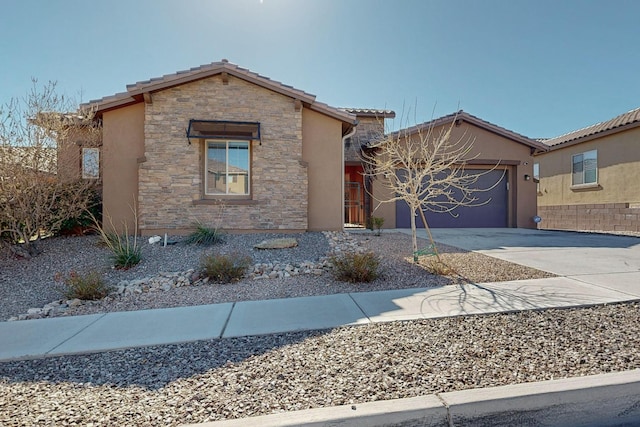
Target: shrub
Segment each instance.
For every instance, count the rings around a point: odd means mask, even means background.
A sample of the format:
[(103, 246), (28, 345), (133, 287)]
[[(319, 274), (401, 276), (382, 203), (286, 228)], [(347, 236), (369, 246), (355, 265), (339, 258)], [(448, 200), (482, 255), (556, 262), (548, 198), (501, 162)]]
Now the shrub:
[(62, 282), (63, 286), (61, 290), (62, 294), (68, 299), (95, 300), (102, 299), (110, 293), (111, 289), (105, 282), (99, 272), (91, 271), (85, 274), (80, 274), (72, 270), (66, 277), (60, 274), (56, 274), (56, 280)]
[(384, 223), (384, 218), (380, 217), (370, 216), (372, 217), (367, 218), (366, 225), (368, 229), (375, 233), (376, 237), (381, 235), (381, 230)]
[(333, 269), (334, 276), (339, 280), (353, 283), (366, 282), (370, 282), (379, 277), (379, 268), (380, 260), (378, 256), (371, 252), (364, 253), (348, 253), (341, 255), (331, 257), (331, 262)]
[[(95, 216), (89, 213), (94, 224), (93, 226), (95, 230), (99, 235), (101, 239), (101, 243), (111, 252), (110, 258), (117, 269), (128, 269), (138, 264), (142, 260), (141, 251), (141, 247), (138, 241), (137, 232), (137, 214), (136, 210), (132, 208), (134, 215), (134, 223), (136, 224), (133, 237), (129, 235), (126, 223), (123, 224), (124, 229), (124, 233), (119, 234), (114, 231), (109, 231), (104, 228)], [(109, 216), (110, 230), (116, 230)]]
[(196, 224), (196, 230), (187, 236), (185, 242), (190, 244), (209, 245), (223, 243), (224, 241), (223, 233), (220, 228), (214, 227), (209, 227), (202, 224)]
[(204, 275), (208, 277), (213, 281), (217, 283), (229, 283), (242, 279), (253, 262), (249, 256), (244, 256), (235, 254), (229, 255), (207, 255), (202, 258), (201, 263), (201, 268)]
[(78, 215), (62, 221), (56, 234), (65, 235), (82, 235), (95, 229), (94, 224), (94, 218), (99, 221), (101, 221), (102, 213), (102, 208), (101, 193), (95, 188), (88, 188), (89, 200), (87, 208)]

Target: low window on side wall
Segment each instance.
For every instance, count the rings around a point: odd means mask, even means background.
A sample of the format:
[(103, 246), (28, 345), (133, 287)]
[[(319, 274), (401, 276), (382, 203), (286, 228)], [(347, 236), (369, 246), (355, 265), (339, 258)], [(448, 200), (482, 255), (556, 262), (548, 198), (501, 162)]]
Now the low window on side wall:
[(598, 179), (597, 160), (597, 150), (593, 150), (578, 154), (572, 156), (572, 185), (592, 184), (596, 184)]
[(98, 148), (82, 148), (82, 177), (85, 179), (99, 179), (99, 159), (100, 153)]

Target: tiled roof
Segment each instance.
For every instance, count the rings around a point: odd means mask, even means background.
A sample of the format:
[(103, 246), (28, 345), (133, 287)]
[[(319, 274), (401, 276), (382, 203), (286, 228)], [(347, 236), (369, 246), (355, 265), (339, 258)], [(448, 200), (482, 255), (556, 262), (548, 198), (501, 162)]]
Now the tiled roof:
[(546, 151), (549, 149), (545, 144), (484, 120), (460, 110), (460, 111), (411, 127), (394, 132), (390, 135), (396, 136), (401, 133), (406, 134), (411, 134), (430, 127), (436, 127), (457, 120), (468, 122), (486, 130), (523, 144), (540, 151)]
[(376, 109), (354, 108), (339, 108), (339, 109), (358, 116), (363, 117), (388, 118), (395, 118), (396, 113), (392, 110), (383, 109)]
[(298, 100), (302, 102), (311, 109), (351, 124), (355, 122), (354, 115), (344, 110), (332, 107), (316, 101), (316, 96), (258, 74), (223, 59), (219, 62), (215, 62), (155, 78), (127, 85), (127, 92), (123, 92), (91, 101), (87, 105), (96, 107), (99, 112), (132, 104), (141, 101), (144, 94), (168, 88), (223, 73), (228, 74)]
[(605, 132), (616, 130), (623, 130), (621, 128), (633, 124), (640, 125), (640, 107), (606, 121), (602, 122), (574, 131), (568, 133), (557, 137), (544, 140), (545, 144), (553, 148), (554, 148), (560, 145), (572, 142), (577, 143), (592, 139)]

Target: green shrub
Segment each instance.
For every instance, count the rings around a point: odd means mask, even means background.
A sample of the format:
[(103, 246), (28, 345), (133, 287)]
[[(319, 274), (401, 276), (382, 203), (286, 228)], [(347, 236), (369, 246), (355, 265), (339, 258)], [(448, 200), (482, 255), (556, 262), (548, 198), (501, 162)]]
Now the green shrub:
[(85, 274), (82, 274), (72, 271), (66, 276), (60, 274), (56, 275), (56, 280), (62, 282), (63, 286), (61, 291), (65, 298), (69, 299), (94, 300), (102, 299), (110, 293), (111, 287), (106, 284), (99, 272), (91, 271)]
[[(94, 223), (93, 227), (100, 237), (100, 244), (104, 245), (111, 253), (110, 258), (116, 268), (121, 269), (128, 269), (138, 264), (142, 260), (141, 251), (141, 247), (138, 241), (137, 232), (137, 225), (134, 231), (134, 235), (130, 237), (125, 223), (124, 228), (124, 233), (120, 234), (113, 231), (107, 231), (93, 215), (92, 219)], [(134, 220), (137, 224), (137, 216), (134, 212)], [(110, 229), (116, 230), (112, 223)]]
[(379, 268), (380, 260), (378, 256), (371, 252), (364, 253), (348, 253), (331, 257), (331, 262), (333, 266), (333, 272), (335, 277), (339, 280), (353, 283), (370, 282), (379, 277)]
[(95, 188), (88, 188), (87, 191), (89, 195), (88, 198), (89, 199), (87, 209), (83, 211), (78, 215), (74, 217), (68, 218), (61, 222), (56, 234), (61, 235), (80, 235), (85, 233), (94, 229), (94, 218), (101, 222), (102, 212), (102, 208), (101, 193)]
[(207, 245), (211, 245), (225, 242), (224, 241), (224, 233), (219, 228), (215, 227), (209, 227), (202, 224), (196, 224), (196, 230), (187, 236), (184, 242), (191, 244)]
[(207, 255), (202, 258), (201, 263), (201, 268), (204, 275), (208, 277), (213, 281), (217, 283), (229, 283), (242, 279), (253, 262), (251, 257), (234, 254), (228, 255)]
[(115, 235), (115, 240), (111, 240), (107, 245), (113, 254), (110, 257), (115, 267), (119, 269), (128, 269), (138, 264), (142, 260), (141, 251), (141, 246), (139, 245), (135, 236), (132, 238), (127, 235)]
[(376, 237), (381, 235), (381, 230), (384, 223), (384, 218), (382, 217), (378, 217), (372, 216), (366, 219), (366, 227), (373, 232), (375, 232)]

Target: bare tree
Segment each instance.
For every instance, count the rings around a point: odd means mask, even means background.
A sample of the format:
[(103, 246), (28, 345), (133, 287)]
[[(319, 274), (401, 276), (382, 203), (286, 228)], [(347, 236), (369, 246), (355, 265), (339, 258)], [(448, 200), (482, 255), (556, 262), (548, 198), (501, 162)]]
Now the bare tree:
[(449, 125), (436, 129), (436, 121), (383, 135), (362, 152), (365, 174), (375, 179), (384, 191), (372, 196), (380, 203), (394, 203), (400, 200), (408, 204), (412, 234), (413, 258), (418, 261), (417, 229), (416, 216), (420, 215), (437, 260), (441, 263), (424, 211), (447, 213), (455, 217), (455, 210), (460, 207), (481, 206), (490, 200), (481, 201), (477, 193), (491, 190), (497, 183), (489, 188), (478, 188), (476, 185), (480, 177), (494, 170), (498, 165), (485, 171), (472, 173), (464, 169), (468, 163), (480, 154), (473, 154), (473, 137), (464, 134), (458, 138), (453, 136), (457, 115)]
[(89, 207), (92, 197), (90, 189), (98, 183), (95, 179), (82, 179), (80, 175), (80, 146), (99, 146), (101, 131), (91, 111), (77, 111), (71, 114), (66, 112), (75, 110), (72, 102), (56, 93), (56, 85), (53, 81), (40, 86), (34, 78), (31, 90), (22, 99), (13, 99), (0, 109), (0, 237), (14, 246), (21, 242), (23, 250), (19, 252), (28, 256), (37, 252), (35, 244), (41, 237), (56, 232), (65, 221), (79, 216)]

